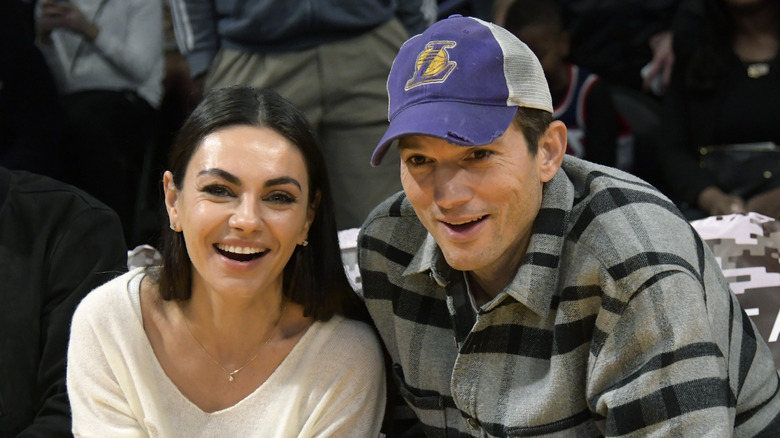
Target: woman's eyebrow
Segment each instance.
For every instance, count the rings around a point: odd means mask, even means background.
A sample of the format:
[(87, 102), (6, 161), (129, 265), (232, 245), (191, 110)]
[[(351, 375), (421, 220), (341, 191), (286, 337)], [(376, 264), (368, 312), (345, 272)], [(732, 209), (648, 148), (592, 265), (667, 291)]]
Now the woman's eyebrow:
[(213, 175), (223, 179), (227, 181), (232, 184), (240, 186), (241, 182), (239, 178), (231, 173), (221, 169), (217, 168), (211, 168), (200, 171), (197, 176), (209, 175)]
[(286, 176), (275, 178), (266, 181), (265, 186), (267, 187), (279, 185), (290, 184), (297, 186), (299, 190), (303, 190), (300, 184), (296, 179)]
[[(230, 183), (241, 187), (241, 180), (236, 176), (231, 173), (219, 168), (209, 168), (198, 173), (198, 176), (209, 175), (213, 175), (225, 180)], [(269, 179), (264, 184), (265, 187), (269, 187), (278, 185), (291, 184), (296, 186), (300, 191), (302, 188), (301, 184), (294, 178), (286, 176)]]

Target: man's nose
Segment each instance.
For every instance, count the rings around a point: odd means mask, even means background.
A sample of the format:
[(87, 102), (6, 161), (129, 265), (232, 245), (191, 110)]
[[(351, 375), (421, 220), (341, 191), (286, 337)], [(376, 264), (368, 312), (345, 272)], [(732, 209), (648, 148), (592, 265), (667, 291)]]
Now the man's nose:
[(472, 198), (473, 192), (470, 183), (470, 179), (467, 171), (457, 166), (450, 166), (437, 169), (434, 178), (434, 196), (436, 204), (443, 209), (452, 209), (464, 204)]

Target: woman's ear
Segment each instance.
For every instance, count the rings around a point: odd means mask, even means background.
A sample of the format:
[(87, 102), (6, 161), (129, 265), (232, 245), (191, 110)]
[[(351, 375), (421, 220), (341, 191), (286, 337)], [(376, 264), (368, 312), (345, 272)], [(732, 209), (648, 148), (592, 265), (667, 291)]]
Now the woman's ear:
[(171, 228), (175, 231), (181, 231), (181, 225), (179, 222), (179, 215), (177, 203), (179, 192), (173, 180), (173, 175), (171, 171), (166, 171), (163, 176), (163, 180), (162, 182), (163, 186), (165, 206), (169, 217), (169, 221)]
[(563, 122), (556, 120), (550, 124), (545, 133), (540, 140), (537, 155), (539, 161), (540, 179), (544, 182), (551, 180), (555, 175), (560, 167), (564, 156), (566, 152), (567, 138), (567, 128)]
[(315, 195), (312, 200), (309, 204), (307, 211), (307, 217), (306, 221), (304, 225), (304, 238), (308, 233), (310, 228), (315, 218), (321, 202), (321, 193), (318, 191)]

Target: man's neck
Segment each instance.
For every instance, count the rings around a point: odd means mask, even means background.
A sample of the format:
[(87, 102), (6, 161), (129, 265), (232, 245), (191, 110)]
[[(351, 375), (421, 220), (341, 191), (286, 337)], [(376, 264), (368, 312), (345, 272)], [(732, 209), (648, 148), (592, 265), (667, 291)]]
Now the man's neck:
[(471, 293), (478, 307), (482, 306), (496, 297), (512, 280), (516, 274), (520, 264), (514, 268), (493, 272), (491, 276), (479, 275), (473, 271), (466, 272), (466, 278), (468, 282)]
[(468, 289), (477, 307), (481, 307), (485, 304), (495, 298), (489, 294), (481, 287), (479, 283), (469, 271), (465, 277), (468, 283)]

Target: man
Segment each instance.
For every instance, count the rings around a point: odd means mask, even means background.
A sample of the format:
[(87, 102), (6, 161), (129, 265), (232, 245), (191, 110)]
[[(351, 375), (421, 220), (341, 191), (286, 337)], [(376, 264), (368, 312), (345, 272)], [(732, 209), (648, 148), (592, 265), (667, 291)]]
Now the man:
[(0, 289), (0, 430), (0, 437), (72, 437), (70, 408), (65, 384), (66, 354), (72, 314), (83, 297), (97, 286), (126, 270), (127, 251), (120, 220), (115, 212), (82, 191), (47, 177), (23, 171), (13, 171), (0, 166), (0, 280), (4, 284)]
[(365, 222), (359, 236), (358, 254), (365, 300), (391, 357), (398, 391), (414, 411), (428, 436), (731, 436), (776, 436), (780, 431), (780, 399), (778, 375), (769, 350), (727, 286), (710, 251), (669, 200), (646, 183), (626, 173), (565, 155), (566, 129), (561, 121), (552, 121), (551, 96), (541, 67), (530, 49), (504, 29), (477, 19), (455, 16), (439, 22), (403, 45), (388, 79), (390, 126), (374, 153), (372, 163), (378, 165), (394, 140), (398, 140), (403, 191), (377, 207)]

